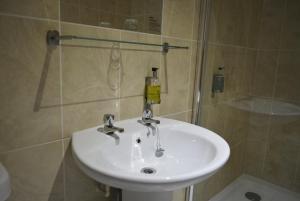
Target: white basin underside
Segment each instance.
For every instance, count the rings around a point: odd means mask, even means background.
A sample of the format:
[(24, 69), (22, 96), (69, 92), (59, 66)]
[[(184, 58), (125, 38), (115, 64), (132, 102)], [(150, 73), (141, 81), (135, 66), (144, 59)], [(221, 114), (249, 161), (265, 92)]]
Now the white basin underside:
[[(212, 174), (227, 161), (229, 154), (229, 149), (227, 143), (221, 138), (215, 134), (203, 128), (174, 120), (161, 119), (160, 132), (162, 147), (166, 150), (163, 156), (159, 158), (155, 156), (156, 141), (156, 137), (152, 136), (147, 137), (147, 128), (136, 123), (136, 119), (126, 121), (126, 127), (120, 122), (118, 126), (125, 127), (125, 133), (119, 134), (120, 139), (118, 144), (111, 136), (105, 135), (96, 131), (97, 127), (73, 134), (73, 154), (78, 165), (85, 173), (99, 182), (124, 189), (138, 191), (169, 191), (187, 186), (199, 181), (205, 179)], [(157, 173), (148, 175), (141, 172), (141, 168), (149, 167), (155, 169)], [(142, 139), (140, 145), (135, 141), (138, 138)]]

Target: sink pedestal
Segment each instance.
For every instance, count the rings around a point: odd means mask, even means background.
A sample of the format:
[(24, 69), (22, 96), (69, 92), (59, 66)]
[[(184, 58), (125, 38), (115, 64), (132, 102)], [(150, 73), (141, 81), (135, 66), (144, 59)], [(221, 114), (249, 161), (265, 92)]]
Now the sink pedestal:
[(122, 201), (172, 201), (173, 195), (172, 197), (173, 192), (167, 192), (169, 191), (163, 192), (139, 192), (122, 190)]

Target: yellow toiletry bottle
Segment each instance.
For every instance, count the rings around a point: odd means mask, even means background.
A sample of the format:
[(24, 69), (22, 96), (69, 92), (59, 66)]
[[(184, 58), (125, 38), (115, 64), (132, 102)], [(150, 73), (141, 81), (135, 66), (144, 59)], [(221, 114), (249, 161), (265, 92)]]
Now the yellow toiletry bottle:
[(146, 102), (150, 104), (160, 104), (161, 101), (160, 96), (160, 85), (157, 73), (158, 68), (153, 67), (152, 69), (153, 75), (152, 77), (146, 77), (146, 87), (145, 91), (146, 95)]

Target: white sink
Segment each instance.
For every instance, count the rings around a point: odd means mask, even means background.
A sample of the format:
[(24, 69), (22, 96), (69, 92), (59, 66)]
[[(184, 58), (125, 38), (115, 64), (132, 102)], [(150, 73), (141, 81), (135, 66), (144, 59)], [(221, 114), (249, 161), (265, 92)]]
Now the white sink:
[[(230, 151), (228, 144), (218, 135), (204, 128), (183, 122), (164, 118), (158, 118), (161, 122), (159, 126), (161, 146), (165, 150), (162, 157), (155, 156), (157, 137), (151, 134), (147, 136), (148, 128), (136, 122), (139, 119), (133, 119), (116, 122), (115, 126), (124, 128), (126, 132), (120, 133), (116, 133), (115, 137), (101, 133), (97, 130), (100, 126), (76, 132), (72, 135), (72, 148), (74, 158), (82, 171), (95, 180), (102, 183), (130, 191), (147, 192), (154, 192), (171, 191), (197, 183), (209, 177), (225, 164), (229, 157)], [(147, 174), (140, 172), (144, 167), (151, 168), (156, 172), (152, 174)]]

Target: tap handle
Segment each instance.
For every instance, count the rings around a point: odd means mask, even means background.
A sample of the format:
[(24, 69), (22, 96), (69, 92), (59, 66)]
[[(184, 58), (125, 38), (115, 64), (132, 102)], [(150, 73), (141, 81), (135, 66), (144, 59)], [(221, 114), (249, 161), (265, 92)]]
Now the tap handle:
[(103, 121), (105, 125), (105, 126), (109, 127), (113, 127), (114, 119), (114, 115), (112, 114), (105, 114), (103, 117)]
[(145, 109), (143, 112), (143, 118), (147, 119), (151, 119), (153, 116), (151, 109)]

